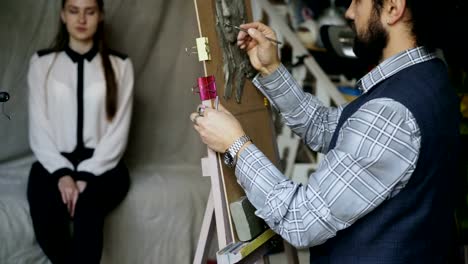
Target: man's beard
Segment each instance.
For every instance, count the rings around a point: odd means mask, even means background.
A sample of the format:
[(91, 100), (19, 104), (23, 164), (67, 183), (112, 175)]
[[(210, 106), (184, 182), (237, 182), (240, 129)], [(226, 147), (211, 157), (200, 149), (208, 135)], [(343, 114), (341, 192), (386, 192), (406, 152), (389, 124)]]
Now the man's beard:
[(355, 36), (353, 50), (355, 54), (358, 58), (362, 60), (366, 63), (372, 65), (377, 65), (383, 56), (383, 49), (387, 46), (388, 40), (388, 35), (379, 19), (377, 11), (373, 11), (369, 23), (367, 30), (363, 34), (359, 35), (354, 25), (352, 27), (355, 33)]

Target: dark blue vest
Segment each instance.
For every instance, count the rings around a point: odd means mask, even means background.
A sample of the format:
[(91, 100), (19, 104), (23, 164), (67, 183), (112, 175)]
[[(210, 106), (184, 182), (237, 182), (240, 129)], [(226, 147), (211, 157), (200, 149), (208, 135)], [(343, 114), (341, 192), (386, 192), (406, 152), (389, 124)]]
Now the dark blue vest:
[(456, 158), (459, 130), (459, 103), (455, 93), (449, 82), (445, 65), (437, 58), (407, 68), (390, 77), (348, 105), (341, 115), (337, 128), (330, 144), (330, 149), (335, 148), (338, 132), (345, 121), (364, 104), (376, 98), (391, 98), (407, 107), (414, 116), (421, 132), (421, 147), (416, 169), (405, 188), (394, 197), (385, 201), (374, 210), (357, 221), (350, 227), (338, 232), (336, 237), (330, 239), (322, 245), (310, 249), (312, 263), (386, 263), (390, 264), (401, 263), (445, 263), (452, 236), (454, 219), (452, 197), (457, 165)]

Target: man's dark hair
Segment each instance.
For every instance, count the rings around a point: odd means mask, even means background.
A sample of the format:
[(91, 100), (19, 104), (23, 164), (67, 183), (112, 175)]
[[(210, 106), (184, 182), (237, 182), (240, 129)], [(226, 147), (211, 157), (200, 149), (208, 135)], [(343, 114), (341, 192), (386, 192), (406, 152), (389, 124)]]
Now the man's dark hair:
[[(406, 6), (410, 14), (410, 19), (409, 21), (413, 35), (414, 35), (418, 46), (424, 46), (431, 50), (437, 49), (441, 49), (449, 62), (468, 69), (468, 46), (465, 39), (468, 39), (468, 28), (465, 27), (468, 25), (468, 0), (406, 0)], [(386, 0), (373, 0), (375, 10), (379, 15)]]

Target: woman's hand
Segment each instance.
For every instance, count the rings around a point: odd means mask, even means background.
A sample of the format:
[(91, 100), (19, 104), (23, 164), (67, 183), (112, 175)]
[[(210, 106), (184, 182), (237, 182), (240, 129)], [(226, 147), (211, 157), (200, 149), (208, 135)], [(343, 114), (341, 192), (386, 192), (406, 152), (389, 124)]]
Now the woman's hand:
[(61, 194), (62, 199), (63, 203), (67, 205), (67, 208), (69, 213), (71, 217), (73, 217), (77, 200), (78, 200), (79, 190), (76, 185), (75, 182), (71, 176), (64, 176), (59, 179), (58, 187)]
[(217, 152), (223, 153), (240, 137), (245, 134), (238, 120), (226, 109), (220, 104), (218, 110), (207, 108), (203, 111), (203, 115), (199, 115), (199, 113), (195, 112), (190, 115), (190, 118), (194, 124), (194, 128), (199, 134), (202, 140), (208, 147)]
[(242, 49), (246, 49), (253, 67), (257, 70), (264, 76), (268, 75), (275, 71), (279, 67), (280, 63), (277, 45), (266, 38), (277, 39), (276, 35), (272, 29), (262, 23), (256, 22), (240, 25), (240, 27), (247, 30), (249, 32), (239, 31), (237, 44)]
[(76, 181), (76, 185), (79, 191), (79, 193), (82, 193), (85, 189), (87, 185), (87, 182), (85, 181)]

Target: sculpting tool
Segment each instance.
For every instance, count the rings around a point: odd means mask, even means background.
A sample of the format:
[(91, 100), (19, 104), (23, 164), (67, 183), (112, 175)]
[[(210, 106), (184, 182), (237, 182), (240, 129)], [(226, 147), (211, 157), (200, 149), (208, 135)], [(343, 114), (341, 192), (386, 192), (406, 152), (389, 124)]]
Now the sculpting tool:
[[(231, 27), (235, 27), (234, 28), (247, 33), (249, 32), (247, 30), (242, 28), (238, 26), (232, 25), (228, 23), (226, 23), (224, 24)], [(268, 37), (265, 36), (265, 38), (269, 40), (274, 43), (279, 45), (283, 43), (272, 38)]]

